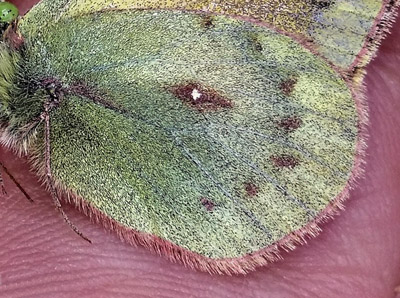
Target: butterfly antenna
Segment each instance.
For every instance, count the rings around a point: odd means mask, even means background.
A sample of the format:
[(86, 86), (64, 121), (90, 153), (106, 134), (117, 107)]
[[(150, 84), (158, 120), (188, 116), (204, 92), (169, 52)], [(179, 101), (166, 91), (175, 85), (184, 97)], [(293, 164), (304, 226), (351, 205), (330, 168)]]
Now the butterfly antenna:
[[(34, 202), (33, 200), (20, 184), (15, 178), (1, 162), (0, 161), (0, 166), (2, 169), (7, 175), (14, 183), (18, 188), (24, 195), (28, 201), (33, 202)], [(0, 191), (2, 195), (7, 195), (7, 192), (5, 188), (4, 183), (1, 172), (0, 175)]]
[(74, 232), (82, 238), (92, 244), (91, 240), (84, 236), (82, 232), (71, 222), (66, 214), (63, 209), (54, 183), (51, 168), (51, 155), (50, 132), (50, 116), (49, 112), (50, 106), (48, 102), (44, 104), (45, 110), (42, 116), (44, 120), (45, 124), (45, 165), (46, 181), (50, 189), (51, 196), (53, 200), (55, 206), (62, 216), (64, 220)]

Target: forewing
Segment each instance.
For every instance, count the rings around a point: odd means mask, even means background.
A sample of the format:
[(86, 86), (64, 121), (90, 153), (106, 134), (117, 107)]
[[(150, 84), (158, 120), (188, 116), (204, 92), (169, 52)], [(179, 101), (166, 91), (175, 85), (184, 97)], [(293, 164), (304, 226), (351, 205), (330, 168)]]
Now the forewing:
[[(55, 1), (45, 0), (37, 8), (32, 10), (30, 18), (39, 18), (45, 22), (51, 23), (67, 16), (77, 16), (87, 13), (108, 9), (126, 9), (130, 8), (151, 9), (179, 9), (211, 12), (230, 15), (236, 15), (253, 18), (265, 22), (278, 29), (301, 36), (309, 42), (314, 44), (318, 51), (336, 65), (346, 69), (356, 66), (362, 66), (369, 61), (378, 44), (385, 27), (391, 22), (399, 1), (371, 0), (279, 0), (232, 1), (196, 0), (183, 1), (177, 0), (160, 1), (156, 0), (60, 0)], [(49, 18), (49, 13), (54, 19)]]

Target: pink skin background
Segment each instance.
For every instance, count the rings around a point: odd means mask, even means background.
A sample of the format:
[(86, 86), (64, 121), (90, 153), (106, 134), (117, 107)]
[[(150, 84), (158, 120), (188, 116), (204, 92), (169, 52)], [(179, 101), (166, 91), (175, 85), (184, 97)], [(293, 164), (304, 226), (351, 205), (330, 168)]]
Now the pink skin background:
[[(368, 67), (368, 74), (366, 78), (367, 98), (370, 108), (370, 122), (366, 172), (346, 203), (346, 210), (334, 220), (322, 226), (324, 231), (320, 236), (290, 253), (283, 253), (284, 260), (271, 264), (245, 276), (214, 276), (186, 269), (181, 265), (171, 263), (141, 247), (135, 248), (120, 241), (114, 234), (106, 232), (101, 226), (91, 223), (89, 219), (68, 205), (64, 207), (70, 218), (94, 243), (89, 244), (74, 234), (55, 210), (49, 195), (28, 170), (27, 163), (0, 147), (0, 158), (35, 201), (31, 204), (6, 176), (5, 183), (9, 196), (0, 199), (0, 297), (231, 297), (349, 297), (382, 298), (395, 297), (395, 288), (400, 285), (400, 60), (400, 16), (393, 27), (392, 33), (383, 43), (376, 58)], [(13, 0), (23, 14), (38, 0)]]

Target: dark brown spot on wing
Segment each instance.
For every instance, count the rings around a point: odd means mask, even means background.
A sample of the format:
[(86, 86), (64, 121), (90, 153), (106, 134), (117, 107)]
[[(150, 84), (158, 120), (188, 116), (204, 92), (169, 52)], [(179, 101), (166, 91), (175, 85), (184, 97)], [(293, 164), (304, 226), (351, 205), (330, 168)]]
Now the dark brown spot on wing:
[(302, 121), (299, 117), (295, 116), (291, 116), (291, 117), (284, 118), (277, 122), (277, 126), (281, 128), (287, 132), (291, 132), (297, 129), (302, 125)]
[(283, 81), (279, 86), (279, 87), (286, 96), (288, 96), (292, 93), (297, 82), (297, 79), (291, 78), (290, 79)]
[(214, 90), (210, 88), (207, 88), (197, 83), (189, 83), (182, 85), (174, 86), (169, 89), (173, 94), (183, 102), (189, 106), (199, 111), (199, 112), (214, 111), (226, 108), (232, 108), (233, 106), (232, 101), (220, 95)]
[(261, 52), (263, 49), (263, 47), (261, 43), (257, 41), (254, 43), (254, 46), (256, 50)]
[(321, 9), (326, 8), (328, 8), (335, 2), (331, 0), (313, 0), (311, 1), (313, 5), (317, 8)]
[(275, 166), (279, 168), (290, 168), (292, 169), (298, 165), (299, 165), (299, 160), (293, 156), (285, 154), (281, 154), (283, 155), (273, 156), (271, 156), (270, 159), (274, 165)]
[(248, 182), (246, 183), (245, 184), (245, 190), (248, 196), (253, 197), (257, 195), (259, 191), (259, 188), (254, 183)]
[(209, 199), (205, 197), (204, 197), (200, 198), (200, 200), (201, 204), (205, 207), (207, 211), (213, 211), (215, 207), (215, 204)]
[(257, 51), (258, 52), (259, 52), (263, 51), (263, 47), (257, 35), (253, 33), (251, 33), (249, 37), (250, 39), (250, 44), (252, 45), (253, 49)]
[(212, 16), (210, 15), (203, 15), (202, 18), (201, 22), (201, 26), (205, 28), (205, 29), (209, 29), (213, 27), (214, 27), (214, 20)]

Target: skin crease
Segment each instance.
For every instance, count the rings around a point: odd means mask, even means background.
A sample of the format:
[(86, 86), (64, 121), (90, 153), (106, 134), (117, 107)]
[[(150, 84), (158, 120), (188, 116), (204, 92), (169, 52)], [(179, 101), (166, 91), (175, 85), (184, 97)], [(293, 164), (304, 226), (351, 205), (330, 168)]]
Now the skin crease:
[[(0, 159), (31, 196), (35, 203), (29, 203), (5, 174), (4, 177), (8, 196), (0, 198), (0, 297), (236, 297), (351, 297), (382, 298), (395, 297), (395, 289), (400, 283), (400, 138), (398, 133), (400, 118), (396, 114), (400, 109), (400, 16), (390, 35), (383, 43), (377, 57), (368, 67), (367, 84), (367, 98), (370, 108), (370, 124), (365, 177), (361, 179), (346, 203), (346, 210), (333, 221), (323, 225), (323, 233), (316, 239), (288, 254), (283, 254), (284, 260), (271, 264), (245, 276), (214, 276), (186, 269), (178, 264), (174, 264), (142, 248), (135, 248), (121, 242), (114, 234), (105, 232), (101, 226), (91, 223), (89, 219), (68, 205), (63, 207), (70, 218), (94, 244), (89, 244), (75, 235), (68, 227), (56, 211), (49, 195), (28, 170), (26, 162), (0, 147)], [(22, 14), (38, 0), (15, 0)]]

